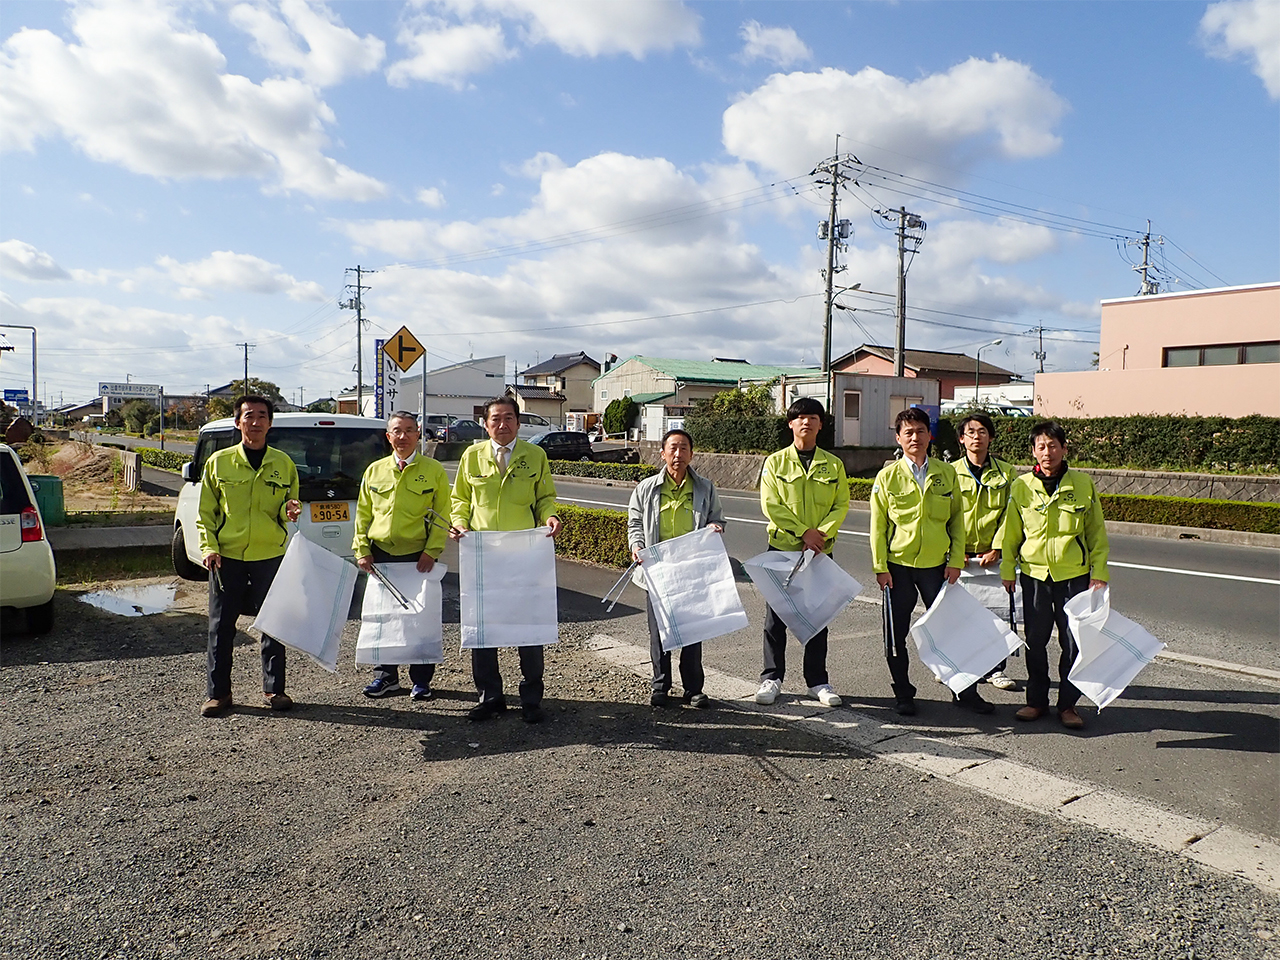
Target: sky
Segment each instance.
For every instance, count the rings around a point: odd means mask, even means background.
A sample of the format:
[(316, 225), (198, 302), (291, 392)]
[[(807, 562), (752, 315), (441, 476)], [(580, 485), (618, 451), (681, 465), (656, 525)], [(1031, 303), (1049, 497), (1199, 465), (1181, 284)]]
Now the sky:
[[(1137, 294), (1144, 233), (1162, 292), (1280, 280), (1280, 0), (1212, 2), (710, 2), (531, 0), (72, 2), (6, 0), (0, 8), (0, 323), (38, 327), (38, 388), (48, 405), (94, 398), (99, 380), (159, 383), (169, 393), (197, 393), (242, 375), (246, 342), (250, 375), (275, 382), (291, 402), (334, 395), (357, 381), (353, 267), (364, 269), (364, 380), (372, 383), (372, 341), (405, 326), (426, 346), (431, 367), (502, 353), (512, 374), (558, 353), (740, 358), (785, 366), (822, 362), (826, 243), (817, 236), (831, 198), (818, 164), (841, 159), (837, 218), (851, 224), (834, 279), (841, 292), (831, 332), (834, 357), (867, 342), (892, 344), (899, 208), (927, 223), (907, 271), (907, 347), (981, 354), (1017, 374), (1033, 374), (1041, 330), (1045, 371), (1088, 369), (1097, 346), (1100, 300)], [(13, 349), (0, 354), (0, 386), (31, 384), (30, 333), (0, 327)]]

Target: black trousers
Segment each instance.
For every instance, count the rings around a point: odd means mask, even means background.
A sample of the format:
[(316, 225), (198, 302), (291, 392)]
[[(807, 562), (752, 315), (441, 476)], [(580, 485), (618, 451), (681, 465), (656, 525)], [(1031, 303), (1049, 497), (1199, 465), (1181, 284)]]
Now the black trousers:
[[(231, 695), (232, 656), (238, 616), (259, 610), (283, 557), (254, 561), (244, 561), (221, 557), (221, 565), (216, 576), (211, 572), (209, 579), (209, 631), (207, 653), (207, 698), (220, 699)], [(285, 646), (264, 633), (260, 641), (264, 694), (285, 693)]]
[[(421, 552), (405, 555), (393, 555), (384, 550), (375, 542), (370, 542), (372, 558), (375, 563), (416, 563), (421, 555)], [(407, 667), (412, 684), (416, 686), (429, 687), (436, 670), (436, 664), (412, 664)], [(394, 683), (399, 683), (398, 665), (379, 664), (373, 667), (375, 679), (384, 679)]]
[[(654, 692), (668, 693), (672, 687), (672, 653), (662, 649), (658, 626), (651, 599), (646, 596), (646, 609), (650, 639), (650, 652), (653, 671), (652, 688)], [(702, 692), (705, 680), (702, 662), (702, 643), (696, 643), (679, 648), (679, 669), (683, 690), (686, 696)]]
[[(763, 668), (760, 680), (775, 680), (779, 682), (784, 681), (786, 666), (786, 625), (767, 604), (763, 633)], [(803, 672), (806, 686), (813, 687), (830, 683), (826, 664), (828, 649), (828, 629), (824, 628), (803, 646)], [(768, 551), (776, 551), (775, 547), (769, 546)]]
[[(893, 655), (886, 657), (892, 681), (892, 687), (896, 700), (914, 699), (918, 689), (909, 681), (909, 661), (907, 639), (911, 624), (911, 615), (919, 600), (923, 599), (926, 609), (933, 604), (945, 581), (945, 564), (927, 568), (907, 567), (890, 562), (887, 567), (893, 581), (888, 596), (893, 619)], [(958, 694), (960, 700), (976, 699), (978, 694), (975, 683)]]
[(1058, 665), (1059, 687), (1057, 707), (1059, 711), (1075, 707), (1082, 694), (1067, 677), (1077, 654), (1076, 642), (1070, 632), (1064, 606), (1067, 600), (1089, 589), (1090, 577), (1087, 573), (1065, 581), (1037, 580), (1024, 572), (1020, 574), (1024, 607), (1024, 623), (1028, 677), (1026, 699), (1029, 706), (1048, 710), (1050, 685), (1048, 657), (1048, 641), (1056, 623), (1061, 652)]
[[(519, 646), (518, 652), (522, 678), (519, 688), (521, 705), (540, 705), (544, 691), (544, 650), (541, 645)], [(472, 653), (472, 671), (480, 702), (504, 699), (502, 678), (500, 673), (497, 649), (474, 649)]]

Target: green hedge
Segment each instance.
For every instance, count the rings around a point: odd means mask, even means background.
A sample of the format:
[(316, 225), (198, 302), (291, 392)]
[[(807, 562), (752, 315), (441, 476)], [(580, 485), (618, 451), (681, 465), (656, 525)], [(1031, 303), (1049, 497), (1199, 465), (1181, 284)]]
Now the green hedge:
[(865, 501), (869, 501), (872, 487), (874, 482), (874, 479), (850, 478), (849, 481), (851, 500)]
[(1280, 534), (1280, 503), (1257, 503), (1157, 496), (1101, 494), (1104, 515), (1108, 520), (1227, 530)]
[[(1280, 418), (1255, 415), (1242, 418), (1144, 415), (1138, 416), (1058, 420), (1067, 433), (1070, 460), (1102, 468), (1164, 470), (1184, 472), (1215, 471), (1276, 472), (1280, 467)], [(1029, 461), (1030, 433), (1040, 417), (992, 417), (997, 429), (990, 452), (1016, 463)], [(952, 450), (953, 459), (960, 455), (957, 441), (949, 437), (954, 431), (939, 430), (939, 448)], [(949, 416), (951, 426), (958, 424), (963, 414)]]
[(164, 451), (152, 448), (139, 448), (135, 451), (140, 454), (141, 459), (144, 464), (161, 469), (180, 472), (184, 464), (193, 460), (192, 455), (168, 451)]
[(627, 515), (616, 511), (580, 507), (558, 502), (556, 512), (564, 525), (555, 540), (555, 551), (557, 555), (571, 559), (624, 568), (630, 565), (631, 559), (626, 533)]
[(658, 467), (648, 464), (623, 464), (580, 461), (549, 460), (551, 471), (554, 475), (586, 477), (628, 481), (640, 481), (658, 472)]

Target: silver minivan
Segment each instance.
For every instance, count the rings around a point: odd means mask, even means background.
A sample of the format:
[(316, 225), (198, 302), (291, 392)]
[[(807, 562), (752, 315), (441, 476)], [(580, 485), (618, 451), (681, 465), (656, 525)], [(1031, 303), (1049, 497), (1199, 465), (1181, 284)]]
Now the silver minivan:
[[(360, 481), (369, 464), (391, 453), (384, 421), (351, 415), (298, 413), (275, 414), (266, 443), (289, 455), (299, 473), (299, 498), (304, 506), (297, 525), (302, 535), (341, 556), (352, 557), (353, 524)], [(207, 580), (208, 575), (201, 561), (197, 528), (201, 473), (206, 461), (215, 452), (235, 445), (242, 440), (233, 420), (228, 418), (210, 422), (200, 429), (193, 460), (183, 466), (184, 485), (179, 493), (172, 543), (172, 560), (177, 575), (190, 580)]]

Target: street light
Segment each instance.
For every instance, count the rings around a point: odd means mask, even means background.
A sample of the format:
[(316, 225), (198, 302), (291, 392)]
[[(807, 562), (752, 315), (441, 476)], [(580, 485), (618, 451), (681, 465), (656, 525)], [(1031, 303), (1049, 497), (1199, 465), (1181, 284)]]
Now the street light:
[(974, 407), (978, 406), (979, 400), (980, 368), (980, 356), (981, 350), (989, 347), (998, 345), (1002, 343), (1002, 339), (997, 339), (978, 347), (975, 357), (975, 388)]

